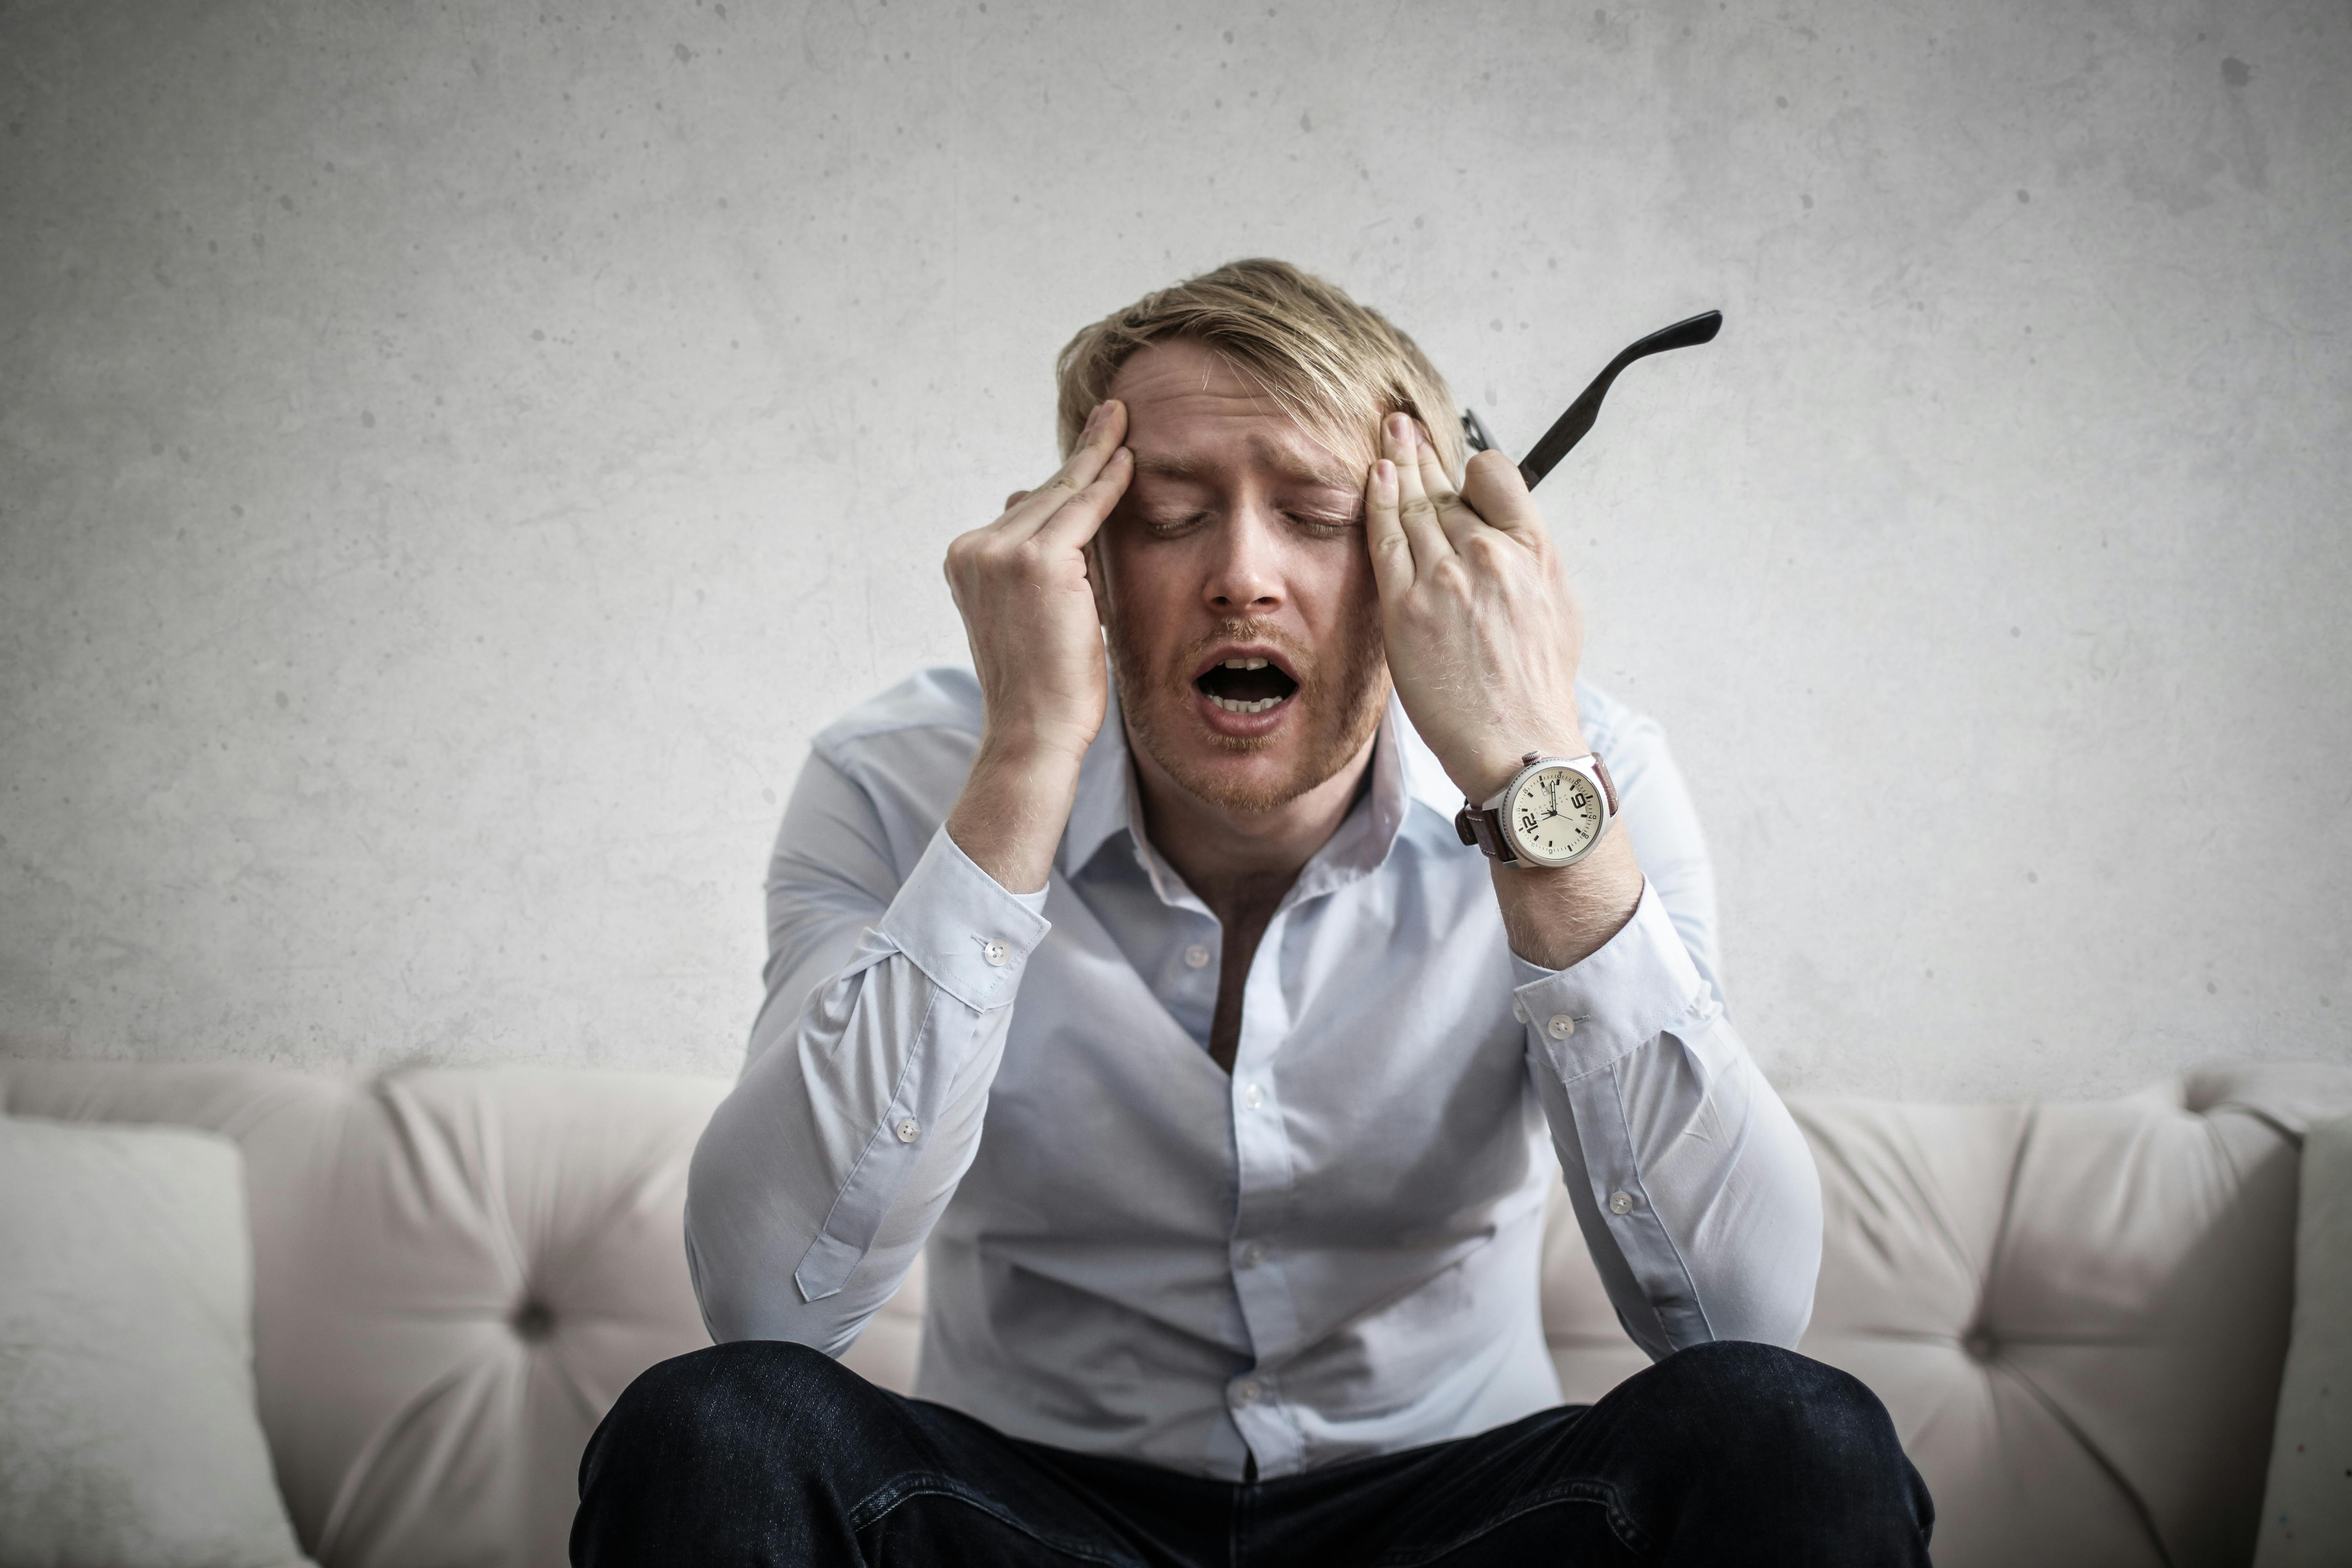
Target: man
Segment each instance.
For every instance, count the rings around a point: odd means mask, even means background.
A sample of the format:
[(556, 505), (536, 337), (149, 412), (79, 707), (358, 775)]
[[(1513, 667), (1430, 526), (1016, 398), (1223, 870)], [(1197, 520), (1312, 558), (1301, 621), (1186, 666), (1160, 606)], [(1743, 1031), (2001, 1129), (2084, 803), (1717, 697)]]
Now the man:
[[(1686, 799), (1654, 730), (1578, 682), (1581, 616), (1563, 564), (1513, 466), (1495, 453), (1462, 464), (1450, 394), (1410, 340), (1328, 285), (1276, 262), (1244, 261), (1158, 293), (1079, 334), (1059, 361), (1064, 468), (948, 552), (975, 672), (931, 672), (858, 709), (821, 735), (784, 819), (771, 875), (769, 990), (742, 1078), (697, 1149), (687, 1212), (689, 1260), (717, 1347), (652, 1369), (620, 1401), (583, 1461), (578, 1563), (1925, 1563), (1930, 1506), (1879, 1405), (1857, 1382), (1789, 1352), (1808, 1319), (1820, 1247), (1819, 1186), (1803, 1141), (1725, 1018), (1713, 984), (1711, 892)], [(1590, 1408), (1559, 1408), (1536, 1308), (1544, 1197), (1560, 1177), (1625, 1327), (1659, 1363)], [(918, 1401), (878, 1391), (832, 1363), (926, 1252), (931, 1288)]]

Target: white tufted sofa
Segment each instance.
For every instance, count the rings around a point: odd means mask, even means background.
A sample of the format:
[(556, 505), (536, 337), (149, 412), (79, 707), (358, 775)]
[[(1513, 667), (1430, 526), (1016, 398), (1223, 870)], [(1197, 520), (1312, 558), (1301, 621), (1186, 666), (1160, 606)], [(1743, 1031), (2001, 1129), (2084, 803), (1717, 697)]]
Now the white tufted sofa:
[[(326, 1568), (562, 1563), (581, 1447), (604, 1410), (640, 1368), (707, 1342), (688, 1284), (679, 1237), (686, 1160), (723, 1081), (557, 1070), (406, 1071), (366, 1082), (257, 1068), (0, 1061), (0, 1105), (11, 1115), (189, 1125), (230, 1134), (244, 1148), (254, 1232), (257, 1394), (280, 1484), (302, 1542)], [(1829, 1234), (1818, 1303), (1804, 1351), (1859, 1374), (1883, 1396), (1938, 1501), (1936, 1560), (1946, 1568), (2239, 1564), (2251, 1560), (2291, 1310), (2299, 1135), (2310, 1119), (2352, 1111), (2352, 1069), (2273, 1066), (2201, 1074), (2124, 1100), (2080, 1104), (1938, 1106), (1793, 1099), (1822, 1173)], [(1644, 1363), (1617, 1327), (1563, 1205), (1555, 1207), (1541, 1305), (1568, 1399), (1590, 1401)], [(919, 1336), (919, 1274), (848, 1358), (877, 1381), (907, 1388)]]

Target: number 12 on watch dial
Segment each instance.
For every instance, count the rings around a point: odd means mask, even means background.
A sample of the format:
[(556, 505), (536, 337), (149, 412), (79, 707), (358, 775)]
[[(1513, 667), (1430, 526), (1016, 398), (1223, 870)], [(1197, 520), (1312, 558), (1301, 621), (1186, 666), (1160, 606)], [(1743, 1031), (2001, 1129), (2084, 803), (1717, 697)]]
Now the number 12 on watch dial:
[(1518, 856), (1543, 864), (1563, 864), (1582, 853), (1599, 834), (1602, 824), (1602, 805), (1592, 782), (1572, 769), (1556, 766), (1537, 771), (1526, 777), (1506, 808)]

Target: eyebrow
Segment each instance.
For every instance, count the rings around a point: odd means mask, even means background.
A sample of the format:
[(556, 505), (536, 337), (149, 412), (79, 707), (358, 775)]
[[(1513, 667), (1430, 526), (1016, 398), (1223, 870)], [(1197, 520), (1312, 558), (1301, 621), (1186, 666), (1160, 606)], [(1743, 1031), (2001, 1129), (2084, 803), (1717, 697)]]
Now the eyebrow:
[[(1261, 440), (1252, 441), (1253, 456), (1284, 479), (1351, 493), (1360, 488), (1360, 479), (1339, 468), (1315, 465), (1283, 448)], [(1176, 479), (1189, 480), (1201, 479), (1213, 466), (1200, 459), (1179, 456), (1150, 456), (1138, 453), (1136, 458), (1138, 471)]]

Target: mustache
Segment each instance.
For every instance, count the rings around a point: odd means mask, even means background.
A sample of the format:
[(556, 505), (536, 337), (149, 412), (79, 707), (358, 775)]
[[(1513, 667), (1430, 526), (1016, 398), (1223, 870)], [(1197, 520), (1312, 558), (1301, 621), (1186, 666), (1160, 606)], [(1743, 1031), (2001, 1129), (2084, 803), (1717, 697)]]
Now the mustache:
[(1219, 621), (1212, 630), (1179, 649), (1171, 661), (1172, 668), (1182, 673), (1192, 671), (1202, 657), (1218, 646), (1229, 643), (1259, 643), (1271, 645), (1283, 652), (1303, 685), (1310, 684), (1309, 674), (1317, 668), (1315, 652), (1270, 619), (1237, 618)]

